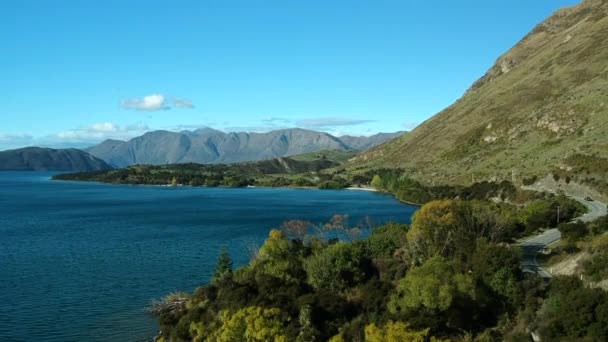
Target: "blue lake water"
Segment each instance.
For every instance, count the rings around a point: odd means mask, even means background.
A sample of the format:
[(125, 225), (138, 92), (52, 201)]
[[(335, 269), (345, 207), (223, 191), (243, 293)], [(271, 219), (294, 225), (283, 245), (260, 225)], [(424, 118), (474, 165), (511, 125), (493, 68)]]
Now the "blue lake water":
[(306, 219), (313, 222), (325, 222), (334, 214), (350, 214), (353, 224), (367, 216), (377, 224), (387, 221), (408, 222), (416, 208), (400, 203), (390, 196), (362, 191), (272, 189), (176, 188), (51, 181), (49, 173), (21, 172), (0, 172), (0, 341), (147, 341), (158, 332), (155, 321), (143, 311), (153, 300), (175, 291), (191, 291), (208, 281), (221, 246), (227, 244), (237, 267), (248, 262), (247, 246), (264, 240), (270, 229), (289, 219)]

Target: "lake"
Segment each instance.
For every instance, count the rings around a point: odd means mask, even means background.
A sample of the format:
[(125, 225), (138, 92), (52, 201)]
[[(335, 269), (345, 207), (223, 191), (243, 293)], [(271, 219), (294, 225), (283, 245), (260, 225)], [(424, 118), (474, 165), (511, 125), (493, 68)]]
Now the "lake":
[(74, 182), (50, 181), (51, 173), (27, 172), (0, 172), (0, 341), (149, 341), (158, 331), (156, 323), (143, 309), (153, 301), (175, 291), (191, 291), (208, 281), (221, 246), (227, 245), (236, 266), (246, 264), (249, 258), (248, 247), (263, 242), (269, 231), (289, 219), (304, 219), (314, 222), (326, 222), (334, 214), (350, 214), (353, 224), (368, 216), (377, 224), (388, 221), (408, 222), (416, 207), (400, 203), (391, 196), (363, 191), (313, 190), (252, 188), (243, 189), (137, 186)]

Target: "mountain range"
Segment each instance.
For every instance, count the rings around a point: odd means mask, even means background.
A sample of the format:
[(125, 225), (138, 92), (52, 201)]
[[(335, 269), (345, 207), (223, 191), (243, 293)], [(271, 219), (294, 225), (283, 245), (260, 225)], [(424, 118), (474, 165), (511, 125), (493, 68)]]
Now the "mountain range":
[(403, 134), (405, 132), (387, 133), (382, 133), (367, 137), (358, 137), (350, 136), (336, 137), (327, 133), (296, 128), (272, 131), (267, 133), (255, 133), (235, 132), (227, 133), (209, 128), (204, 128), (199, 130), (178, 132), (164, 131), (153, 131), (127, 141), (107, 140), (98, 145), (85, 149), (91, 155), (103, 160), (114, 167), (123, 167), (136, 164), (161, 165), (166, 164), (189, 163), (211, 164), (224, 163), (232, 163), (265, 160), (326, 150), (362, 150), (376, 146)]
[(85, 152), (77, 149), (56, 149), (33, 147), (28, 147), (20, 149), (0, 151), (0, 170), (27, 171), (94, 171), (110, 169), (111, 167), (101, 159), (96, 158)]
[(355, 171), (382, 167), (403, 168), (410, 177), (431, 183), (469, 183), (473, 181), (488, 180), (514, 179), (518, 182), (548, 175), (573, 177), (581, 182), (607, 189), (608, 163), (608, 2), (604, 0), (586, 0), (576, 6), (560, 9), (536, 27), (504, 55), (452, 105), (429, 119), (408, 134), (362, 153), (351, 159), (347, 167)]

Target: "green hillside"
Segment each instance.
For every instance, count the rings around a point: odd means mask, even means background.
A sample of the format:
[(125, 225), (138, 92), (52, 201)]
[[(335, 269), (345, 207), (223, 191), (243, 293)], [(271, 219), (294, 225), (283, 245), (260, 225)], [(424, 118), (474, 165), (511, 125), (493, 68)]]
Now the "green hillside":
[(511, 180), (514, 174), (517, 183), (553, 172), (607, 191), (608, 133), (608, 2), (599, 0), (587, 0), (576, 6), (559, 10), (539, 25), (510, 50), (500, 57), (492, 68), (469, 89), (458, 101), (425, 122), (409, 134), (363, 153), (352, 159), (347, 168), (355, 172), (381, 167), (403, 167), (411, 177), (425, 182), (466, 184), (472, 181), (495, 180)]

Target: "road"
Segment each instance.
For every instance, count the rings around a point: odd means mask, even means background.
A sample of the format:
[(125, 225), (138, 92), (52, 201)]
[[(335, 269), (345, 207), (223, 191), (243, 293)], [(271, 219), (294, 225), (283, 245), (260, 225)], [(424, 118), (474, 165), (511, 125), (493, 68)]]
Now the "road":
[[(550, 245), (560, 240), (561, 234), (557, 228), (553, 228), (547, 230), (540, 234), (519, 243), (519, 245), (523, 252), (522, 268), (524, 272), (536, 274), (544, 278), (550, 278), (551, 274), (542, 268), (538, 263), (536, 258), (537, 254)], [(606, 204), (595, 201), (586, 201), (583, 197), (573, 196), (569, 196), (586, 206), (589, 210), (586, 214), (576, 219), (585, 222), (592, 221), (602, 216), (607, 215), (607, 209)]]
[(573, 196), (568, 196), (571, 198), (576, 200), (586, 206), (590, 211), (577, 219), (586, 222), (592, 221), (600, 217), (604, 216), (608, 214), (608, 212), (606, 204), (596, 201), (586, 201), (583, 197)]

